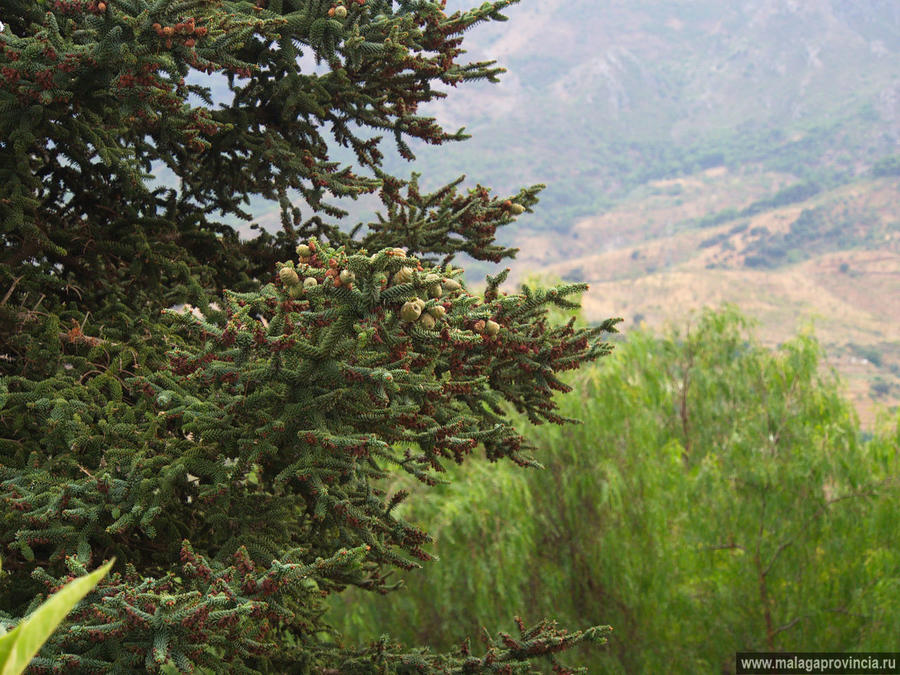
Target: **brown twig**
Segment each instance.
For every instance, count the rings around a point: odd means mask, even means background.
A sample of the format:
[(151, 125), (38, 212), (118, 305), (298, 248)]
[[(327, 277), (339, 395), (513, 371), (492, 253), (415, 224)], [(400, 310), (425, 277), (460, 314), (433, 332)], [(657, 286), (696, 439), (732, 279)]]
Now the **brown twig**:
[(6, 293), (3, 298), (0, 302), (0, 307), (6, 304), (17, 285), (19, 281), (23, 278), (24, 275), (19, 275), (21, 276), (15, 278), (11, 286)]

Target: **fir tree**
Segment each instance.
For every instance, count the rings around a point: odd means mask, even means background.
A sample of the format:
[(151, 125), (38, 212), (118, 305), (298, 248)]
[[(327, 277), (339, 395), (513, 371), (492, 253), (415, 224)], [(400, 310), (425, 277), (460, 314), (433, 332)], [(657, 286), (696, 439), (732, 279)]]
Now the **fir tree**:
[[(402, 648), (385, 638), (371, 645), (343, 646), (323, 617), (326, 597), (350, 585), (385, 593), (392, 568), (408, 569), (429, 558), (427, 534), (393, 514), (405, 494), (386, 494), (379, 479), (401, 469), (433, 485), (448, 461), (461, 462), (480, 445), (490, 458), (536, 465), (506, 414), (510, 405), (536, 423), (563, 422), (550, 395), (567, 389), (557, 375), (609, 352), (602, 334), (614, 331), (615, 320), (586, 330), (547, 321), (548, 306), (571, 307), (583, 284), (509, 294), (499, 291), (506, 274), (490, 279), (484, 294), (472, 294), (450, 263), (458, 252), (495, 263), (515, 253), (495, 242), (495, 232), (535, 205), (541, 185), (498, 197), (485, 187), (461, 189), (461, 179), (430, 193), (381, 169), (381, 132), (389, 132), (402, 155), (411, 160), (410, 138), (436, 144), (465, 138), (416, 113), (419, 105), (444, 96), (437, 87), (499, 76), (493, 62), (460, 64), (462, 32), (480, 21), (504, 19), (505, 0), (447, 16), (440, 3), (417, 0), (261, 0), (257, 3), (218, 0), (7, 0), (2, 5), (0, 48), (0, 487), (4, 565), (0, 586), (0, 625), (11, 626), (65, 582), (115, 556), (115, 570), (78, 607), (32, 663), (33, 672), (520, 672), (585, 639), (603, 639), (605, 628), (569, 633), (547, 622), (490, 638), (476, 655), (466, 643), (453, 653), (435, 654), (424, 647)], [(283, 229), (243, 241), (225, 219), (247, 219), (250, 198), (279, 201)], [(384, 208), (374, 221), (348, 228), (338, 200), (377, 192)], [(226, 76), (232, 99), (215, 107), (208, 87), (188, 82), (191, 71)], [(150, 172), (163, 164), (179, 179), (179, 189), (150, 187)], [(335, 142), (354, 151), (358, 166), (343, 166), (329, 157)], [(312, 53), (322, 67), (304, 73), (297, 59)], [(195, 311), (171, 312), (182, 303)]]

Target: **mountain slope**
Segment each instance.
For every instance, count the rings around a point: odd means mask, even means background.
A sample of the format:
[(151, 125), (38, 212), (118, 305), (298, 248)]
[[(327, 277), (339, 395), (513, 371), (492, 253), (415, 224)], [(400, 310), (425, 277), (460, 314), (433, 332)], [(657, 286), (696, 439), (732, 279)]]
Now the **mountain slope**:
[(827, 351), (829, 363), (841, 373), (865, 425), (871, 427), (879, 409), (900, 404), (900, 212), (900, 177), (863, 178), (792, 203), (760, 209), (753, 206), (773, 200), (761, 196), (763, 185), (780, 185), (785, 177), (775, 174), (736, 175), (720, 168), (692, 176), (654, 183), (636, 190), (617, 207), (597, 217), (582, 219), (573, 227), (573, 241), (563, 250), (549, 237), (522, 238), (517, 279), (537, 268), (552, 276), (589, 281), (591, 287), (583, 302), (589, 320), (619, 314), (633, 326), (644, 322), (657, 326), (704, 307), (734, 302), (760, 323), (761, 337), (774, 346), (811, 323)]

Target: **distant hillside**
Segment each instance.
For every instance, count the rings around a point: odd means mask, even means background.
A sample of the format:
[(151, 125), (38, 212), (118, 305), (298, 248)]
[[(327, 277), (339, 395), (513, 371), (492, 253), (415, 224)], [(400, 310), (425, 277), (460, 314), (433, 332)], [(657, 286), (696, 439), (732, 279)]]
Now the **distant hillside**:
[[(897, 151), (900, 127), (900, 3), (884, 0), (630, 0), (626, 3), (609, 0), (527, 0), (507, 10), (511, 23), (482, 25), (466, 35), (472, 58), (495, 58), (509, 70), (500, 86), (481, 85), (476, 96), (462, 88), (432, 109), (449, 127), (466, 126), (474, 140), (439, 151), (422, 150), (419, 164), (426, 174), (448, 178), (464, 171), (473, 179), (509, 190), (524, 182), (546, 182), (549, 186), (534, 226), (565, 231), (576, 217), (601, 211), (638, 184), (717, 166), (737, 167), (756, 161), (773, 170), (838, 179), (862, 173), (871, 162)], [(447, 8), (466, 6), (458, 0)]]
[(615, 315), (626, 316), (625, 331), (642, 323), (658, 326), (705, 306), (734, 303), (760, 322), (761, 335), (770, 346), (778, 344), (810, 323), (827, 351), (829, 363), (841, 373), (866, 427), (873, 424), (878, 409), (900, 404), (900, 211), (900, 177), (865, 178), (794, 201), (776, 204), (773, 196), (803, 192), (784, 187), (787, 176), (762, 172), (733, 173), (721, 167), (683, 178), (655, 182), (637, 189), (603, 215), (578, 221), (562, 249), (553, 235), (521, 237), (517, 280), (529, 270), (540, 270), (553, 277), (589, 281), (591, 288), (583, 303), (590, 320)]

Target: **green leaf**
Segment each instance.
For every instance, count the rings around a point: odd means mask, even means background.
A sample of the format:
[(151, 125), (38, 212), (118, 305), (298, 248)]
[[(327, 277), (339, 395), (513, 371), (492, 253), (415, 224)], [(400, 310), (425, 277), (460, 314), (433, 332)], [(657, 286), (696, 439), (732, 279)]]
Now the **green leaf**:
[(52, 596), (11, 631), (0, 638), (0, 675), (19, 675), (65, 617), (85, 595), (91, 591), (107, 573), (114, 562), (114, 558), (93, 572), (74, 580)]

